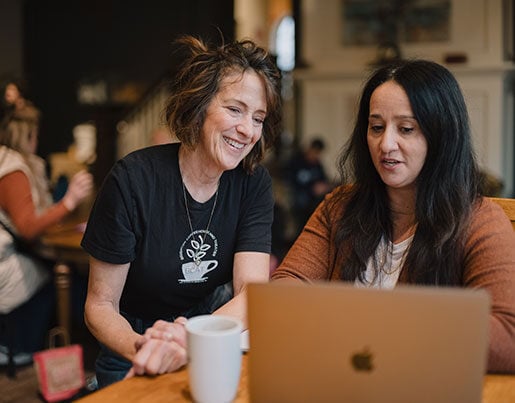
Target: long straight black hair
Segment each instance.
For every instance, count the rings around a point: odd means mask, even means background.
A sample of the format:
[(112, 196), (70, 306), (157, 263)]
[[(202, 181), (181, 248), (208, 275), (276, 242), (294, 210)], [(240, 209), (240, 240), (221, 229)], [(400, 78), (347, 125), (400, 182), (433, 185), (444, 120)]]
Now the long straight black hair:
[(382, 237), (391, 240), (393, 227), (386, 188), (373, 164), (367, 142), (368, 122), (371, 96), (376, 88), (387, 81), (394, 81), (404, 89), (410, 102), (413, 113), (426, 139), (428, 148), (425, 162), (417, 179), (417, 190), (415, 211), (417, 228), (404, 264), (407, 270), (403, 274), (408, 282), (419, 284), (459, 285), (462, 277), (462, 243), (472, 207), (479, 195), (479, 171), (473, 149), (468, 115), (463, 95), (455, 78), (445, 67), (433, 62), (422, 60), (403, 60), (377, 69), (365, 84), (360, 101), (358, 114), (353, 132), (339, 159), (339, 170), (343, 184), (353, 185), (343, 187), (333, 202), (340, 206), (345, 204), (345, 209), (339, 220), (336, 239), (338, 250), (350, 250), (349, 258), (342, 264), (341, 275), (343, 280), (353, 281), (357, 278), (362, 280), (368, 259), (373, 255)]

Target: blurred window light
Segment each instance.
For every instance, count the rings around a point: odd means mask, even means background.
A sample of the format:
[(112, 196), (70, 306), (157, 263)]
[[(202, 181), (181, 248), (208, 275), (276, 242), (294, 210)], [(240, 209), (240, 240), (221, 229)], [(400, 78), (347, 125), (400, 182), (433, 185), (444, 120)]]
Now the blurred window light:
[(108, 94), (107, 85), (105, 81), (98, 81), (93, 83), (84, 83), (79, 85), (77, 91), (78, 103), (88, 105), (99, 104), (105, 104), (108, 100)]
[(280, 70), (285, 71), (292, 71), (295, 66), (295, 23), (292, 16), (284, 16), (277, 26), (275, 40), (275, 49), (277, 56), (277, 64)]

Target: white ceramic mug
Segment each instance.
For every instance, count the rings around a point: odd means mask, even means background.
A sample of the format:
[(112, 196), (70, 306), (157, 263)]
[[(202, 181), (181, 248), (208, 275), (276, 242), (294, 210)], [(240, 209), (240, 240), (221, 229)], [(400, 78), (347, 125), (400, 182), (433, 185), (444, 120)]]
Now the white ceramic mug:
[(189, 359), (188, 368), (190, 390), (194, 401), (202, 403), (214, 403), (231, 402), (235, 397), (238, 389), (241, 366), (240, 334), (243, 327), (242, 322), (235, 318), (218, 315), (203, 315), (191, 318), (186, 322), (188, 357)]

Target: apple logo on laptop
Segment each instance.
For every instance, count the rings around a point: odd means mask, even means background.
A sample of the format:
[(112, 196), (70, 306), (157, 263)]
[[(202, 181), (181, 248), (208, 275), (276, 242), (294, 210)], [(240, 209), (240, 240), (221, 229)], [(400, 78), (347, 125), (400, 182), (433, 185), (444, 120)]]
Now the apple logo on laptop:
[(373, 362), (373, 355), (367, 346), (362, 351), (358, 351), (351, 356), (351, 362), (354, 369), (358, 371), (369, 372), (374, 369)]

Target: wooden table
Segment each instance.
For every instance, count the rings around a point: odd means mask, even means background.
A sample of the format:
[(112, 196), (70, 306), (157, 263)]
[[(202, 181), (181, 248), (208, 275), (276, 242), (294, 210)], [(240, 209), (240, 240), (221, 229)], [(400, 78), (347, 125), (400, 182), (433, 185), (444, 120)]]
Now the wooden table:
[(46, 254), (56, 260), (56, 264), (54, 267), (54, 272), (57, 297), (57, 316), (58, 326), (64, 330), (67, 334), (69, 339), (71, 335), (70, 316), (71, 314), (70, 309), (71, 305), (70, 290), (72, 266), (78, 268), (87, 268), (89, 257), (80, 245), (83, 234), (84, 219), (80, 217), (73, 217), (49, 229), (41, 239)]
[[(183, 369), (177, 372), (153, 377), (146, 376), (136, 377), (121, 381), (91, 394), (76, 402), (85, 403), (124, 402), (124, 403), (147, 402), (157, 403), (166, 402), (191, 402), (192, 398), (189, 390), (187, 369)], [(484, 380), (482, 403), (504, 403), (515, 402), (515, 375), (486, 375)], [(243, 355), (242, 368), (238, 392), (234, 403), (246, 403), (250, 401), (248, 386), (248, 355)]]

